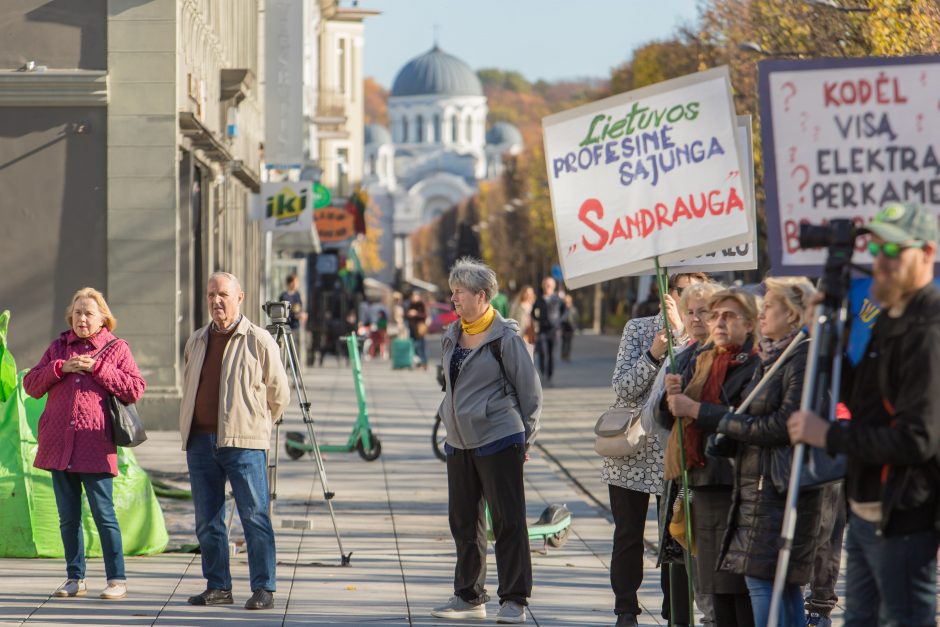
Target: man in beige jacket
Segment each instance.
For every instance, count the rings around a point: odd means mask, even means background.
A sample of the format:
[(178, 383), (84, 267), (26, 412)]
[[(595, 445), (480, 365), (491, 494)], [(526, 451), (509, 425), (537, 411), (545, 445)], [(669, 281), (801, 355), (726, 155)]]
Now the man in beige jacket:
[(268, 609), (273, 607), (273, 594), (276, 588), (275, 568), (276, 558), (274, 533), (268, 511), (267, 455), (273, 423), (279, 420), (289, 401), (289, 383), (276, 342), (266, 329), (253, 324), (239, 312), (244, 296), (237, 278), (228, 273), (218, 272), (209, 277), (206, 299), (213, 322), (194, 333), (187, 342), (184, 355), (183, 395), (180, 412), (180, 429), (183, 448), (186, 452), (195, 509), (196, 531), (201, 551), (203, 574), (207, 581), (206, 591), (187, 599), (193, 605), (233, 604), (225, 512), (225, 481), (230, 482), (246, 538), (252, 595), (245, 604), (245, 609)]

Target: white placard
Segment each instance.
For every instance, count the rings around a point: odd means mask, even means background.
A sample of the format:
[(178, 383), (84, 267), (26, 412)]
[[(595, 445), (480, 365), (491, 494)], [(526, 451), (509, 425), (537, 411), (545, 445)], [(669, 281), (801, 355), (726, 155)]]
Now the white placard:
[[(819, 274), (827, 253), (824, 249), (806, 250), (799, 249), (799, 227), (801, 223), (823, 224), (831, 219), (850, 219), (859, 225), (868, 222), (884, 205), (894, 202), (915, 202), (940, 215), (940, 56), (761, 62), (760, 67), (760, 90), (769, 248), (773, 272)], [(863, 238), (859, 238), (854, 263), (871, 264)]]
[(743, 163), (742, 179), (745, 196), (745, 204), (748, 221), (749, 236), (747, 241), (670, 265), (670, 272), (674, 269), (684, 269), (703, 272), (717, 272), (758, 269), (756, 203), (754, 184), (754, 169), (752, 127), (751, 116), (736, 116), (737, 126), (738, 149)]
[(265, 122), (264, 160), (267, 167), (283, 169), (301, 167), (304, 158), (303, 147), (304, 134), (303, 129), (303, 2), (296, 0), (265, 0)]
[(748, 241), (749, 230), (728, 70), (722, 67), (653, 85), (547, 117), (543, 120), (546, 158), (559, 255), (567, 287), (574, 288), (622, 276), (648, 271), (657, 255), (662, 266)]

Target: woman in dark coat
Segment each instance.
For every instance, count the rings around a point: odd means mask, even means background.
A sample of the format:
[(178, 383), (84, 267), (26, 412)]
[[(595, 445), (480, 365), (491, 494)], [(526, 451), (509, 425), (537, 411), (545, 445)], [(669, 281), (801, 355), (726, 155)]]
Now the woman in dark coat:
[[(759, 627), (767, 625), (787, 494), (776, 487), (771, 475), (771, 460), (775, 448), (790, 449), (786, 420), (800, 406), (807, 356), (808, 340), (803, 340), (758, 393), (744, 414), (728, 414), (721, 419), (717, 430), (736, 441), (735, 481), (731, 514), (721, 553), (720, 570), (745, 576), (750, 594), (755, 623)], [(802, 326), (802, 312), (814, 290), (808, 279), (767, 279), (767, 290), (759, 320), (762, 338), (760, 342), (760, 364), (745, 394), (749, 394), (792, 342)], [(817, 489), (800, 493), (797, 508), (798, 513), (793, 544), (779, 617), (778, 625), (805, 625), (801, 587), (810, 581), (818, 527), (820, 523), (822, 490)]]
[[(695, 584), (700, 592), (713, 596), (714, 620), (719, 627), (750, 626), (754, 623), (747, 587), (743, 575), (717, 571), (719, 551), (726, 527), (734, 479), (730, 460), (705, 454), (706, 442), (715, 436), (718, 423), (727, 412), (738, 405), (758, 363), (754, 337), (757, 309), (753, 296), (743, 290), (732, 288), (716, 293), (709, 301), (709, 324), (711, 343), (694, 356), (682, 375), (666, 375), (665, 400), (669, 412), (661, 411), (656, 418), (666, 428), (678, 428), (672, 417), (683, 416), (683, 432), (689, 483), (692, 494), (692, 530), (696, 561)], [(667, 448), (665, 464), (667, 474), (679, 464), (678, 440), (671, 435)]]

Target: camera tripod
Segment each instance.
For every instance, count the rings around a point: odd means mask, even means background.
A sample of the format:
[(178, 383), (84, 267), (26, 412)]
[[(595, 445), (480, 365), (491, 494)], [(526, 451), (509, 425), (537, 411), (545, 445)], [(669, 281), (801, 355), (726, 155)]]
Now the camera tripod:
[[(291, 329), (286, 319), (272, 318), (272, 323), (266, 327), (273, 337), (284, 354), (286, 367), (292, 378), (293, 386), (299, 400), (302, 417), (312, 444), (312, 450), (325, 501), (329, 512), (340, 553), (342, 566), (350, 565), (351, 553), (347, 554), (344, 551), (332, 504), (335, 493), (329, 489), (326, 472), (314, 428), (314, 422), (310, 415), (310, 405), (300, 370), (298, 357)], [(276, 484), (279, 432), (280, 420), (276, 426), (274, 454), (269, 459), (268, 471), (272, 505), (276, 497)]]

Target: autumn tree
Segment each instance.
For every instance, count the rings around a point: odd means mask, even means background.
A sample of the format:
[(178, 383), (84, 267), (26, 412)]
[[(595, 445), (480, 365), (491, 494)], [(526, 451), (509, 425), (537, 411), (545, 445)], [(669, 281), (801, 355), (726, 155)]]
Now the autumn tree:
[(367, 77), (363, 83), (364, 108), (365, 124), (378, 124), (388, 127), (388, 122), (387, 105), (388, 91), (371, 77)]

